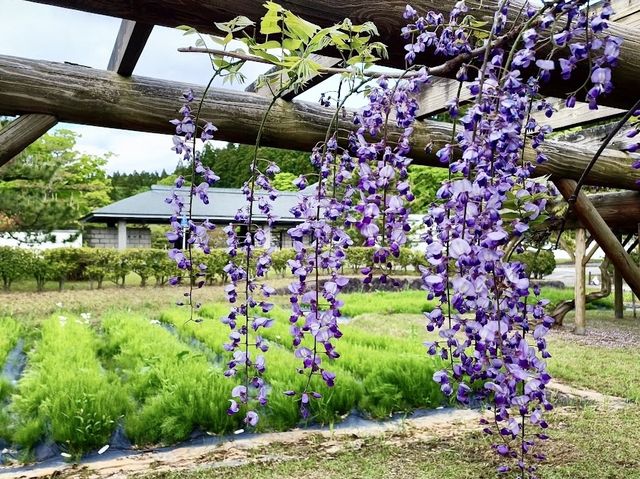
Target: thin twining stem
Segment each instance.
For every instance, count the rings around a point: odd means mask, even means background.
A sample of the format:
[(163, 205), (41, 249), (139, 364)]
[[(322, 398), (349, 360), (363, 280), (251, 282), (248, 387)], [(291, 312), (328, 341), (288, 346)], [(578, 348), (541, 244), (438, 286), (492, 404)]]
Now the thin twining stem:
[[(437, 76), (445, 76), (454, 74), (462, 64), (469, 62), (472, 59), (484, 54), (487, 49), (487, 45), (473, 49), (469, 52), (459, 55), (435, 67), (428, 68), (429, 74)], [(411, 78), (420, 76), (421, 72), (398, 73), (384, 72), (367, 70), (361, 71), (349, 68), (325, 67), (320, 65), (317, 68), (318, 73), (325, 74), (356, 74), (371, 78), (378, 78), (382, 77), (389, 78)], [(203, 53), (216, 56), (234, 58), (246, 61), (274, 65), (272, 61), (244, 52), (234, 52), (216, 49), (193, 47), (186, 47), (182, 48), (178, 48), (178, 52), (195, 53)], [(520, 29), (515, 29), (496, 39), (490, 46), (491, 49), (501, 46), (511, 40), (519, 33)]]

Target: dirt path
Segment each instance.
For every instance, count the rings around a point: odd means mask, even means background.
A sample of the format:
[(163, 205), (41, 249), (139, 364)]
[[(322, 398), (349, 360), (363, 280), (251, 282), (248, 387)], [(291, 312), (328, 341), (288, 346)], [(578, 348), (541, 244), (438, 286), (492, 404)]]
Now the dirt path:
[[(332, 453), (331, 446), (337, 452), (341, 449), (339, 439), (349, 438), (353, 440), (369, 437), (400, 433), (423, 437), (435, 437), (449, 434), (453, 431), (460, 432), (477, 429), (481, 413), (476, 410), (450, 409), (440, 409), (420, 417), (377, 422), (357, 419), (333, 429), (298, 429), (286, 432), (261, 434), (243, 438), (242, 436), (226, 442), (184, 446), (161, 450), (128, 454), (105, 454), (104, 458), (90, 459), (79, 464), (67, 464), (58, 460), (48, 465), (37, 465), (31, 468), (16, 468), (0, 472), (0, 478), (41, 478), (49, 476), (71, 478), (125, 478), (145, 473), (169, 470), (176, 471), (192, 468), (204, 463), (215, 463), (215, 467), (227, 467), (240, 465), (248, 462), (249, 450), (273, 444), (300, 444), (309, 440), (335, 441), (335, 444), (324, 444)], [(262, 457), (267, 461), (277, 459), (274, 457)], [(278, 456), (279, 460), (286, 459)]]
[[(79, 464), (70, 464), (57, 460), (31, 467), (8, 468), (0, 469), (0, 479), (17, 478), (41, 478), (48, 477), (112, 479), (135, 477), (152, 472), (177, 471), (202, 467), (217, 468), (232, 467), (252, 463), (294, 460), (285, 454), (256, 455), (255, 451), (270, 445), (297, 445), (322, 442), (325, 454), (335, 454), (348, 448), (352, 449), (361, 446), (366, 438), (388, 436), (390, 440), (405, 440), (410, 437), (412, 441), (426, 440), (463, 434), (480, 428), (479, 421), (482, 413), (477, 410), (453, 409), (442, 409), (432, 411), (422, 416), (378, 422), (355, 418), (351, 418), (333, 429), (298, 429), (286, 432), (242, 436), (222, 442), (213, 438), (204, 438), (202, 444), (193, 444), (138, 453), (107, 452), (104, 456), (89, 458)], [(590, 402), (610, 408), (619, 409), (626, 403), (623, 399), (588, 390), (577, 389), (560, 383), (553, 383), (549, 389), (568, 398)]]

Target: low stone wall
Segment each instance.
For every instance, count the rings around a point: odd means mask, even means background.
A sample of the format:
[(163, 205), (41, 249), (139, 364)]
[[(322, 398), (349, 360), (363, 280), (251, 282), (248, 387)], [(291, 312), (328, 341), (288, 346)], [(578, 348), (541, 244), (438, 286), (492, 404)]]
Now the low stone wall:
[[(84, 236), (88, 247), (105, 248), (118, 248), (118, 232), (117, 228), (94, 228), (86, 231)], [(151, 232), (149, 228), (127, 228), (127, 248), (151, 248)]]

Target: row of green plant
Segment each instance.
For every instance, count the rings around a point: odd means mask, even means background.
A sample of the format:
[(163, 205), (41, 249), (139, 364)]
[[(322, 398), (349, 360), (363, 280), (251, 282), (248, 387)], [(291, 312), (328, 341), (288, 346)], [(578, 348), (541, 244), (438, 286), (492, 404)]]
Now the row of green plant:
[[(339, 327), (344, 334), (336, 344), (341, 357), (329, 369), (338, 367), (338, 378), (342, 373), (342, 369), (350, 372), (361, 380), (364, 390), (364, 394), (358, 406), (360, 410), (368, 413), (377, 418), (386, 417), (395, 412), (406, 412), (421, 408), (434, 408), (444, 404), (445, 400), (438, 386), (433, 380), (433, 374), (444, 367), (439, 359), (427, 355), (425, 346), (421, 342), (386, 336), (370, 334), (348, 324), (343, 324)], [(275, 319), (274, 326), (262, 335), (268, 339), (273, 340), (278, 338), (286, 344), (290, 345), (288, 314), (285, 310), (276, 309), (268, 314)], [(312, 348), (311, 337), (307, 334), (306, 345)]]
[(106, 445), (118, 420), (125, 411), (126, 397), (118, 377), (113, 373), (104, 370), (97, 355), (99, 340), (97, 335), (79, 318), (51, 317), (42, 323), (41, 336), (28, 356), (28, 368), (18, 384), (8, 409), (8, 423), (6, 429), (0, 432), (0, 436), (30, 451), (45, 438), (50, 438), (71, 454), (75, 455)]
[(238, 426), (236, 419), (226, 414), (232, 383), (222, 375), (222, 369), (211, 364), (203, 354), (194, 350), (158, 324), (154, 324), (144, 316), (115, 313), (104, 318), (102, 324), (105, 334), (105, 343), (103, 354), (110, 369), (117, 371), (128, 399), (128, 408), (124, 421), (124, 426), (128, 437), (136, 444), (174, 443), (186, 439), (197, 428), (218, 434), (231, 431)]
[[(350, 318), (369, 313), (386, 314), (418, 314), (431, 311), (437, 306), (438, 302), (434, 300), (428, 300), (425, 290), (407, 290), (403, 291), (378, 291), (367, 293), (351, 293), (340, 295), (345, 304), (341, 309), (344, 316)], [(575, 294), (573, 289), (566, 288), (541, 287), (541, 298), (549, 299), (548, 311), (552, 310), (560, 302), (573, 299)], [(591, 310), (604, 309), (613, 309), (613, 295), (587, 303), (587, 309)], [(626, 294), (625, 299), (631, 300), (631, 294)]]
[[(22, 329), (17, 321), (11, 318), (0, 318), (0, 372), (6, 363), (10, 352), (16, 347), (22, 333)], [(9, 419), (6, 406), (8, 399), (14, 388), (11, 380), (3, 375), (0, 375), (0, 432), (6, 430), (9, 423)]]
[(19, 323), (12, 318), (0, 318), (0, 369), (5, 363), (8, 355), (15, 346), (20, 338), (21, 330)]
[[(0, 275), (4, 290), (10, 290), (12, 283), (18, 280), (30, 279), (35, 281), (37, 291), (43, 291), (46, 281), (55, 281), (61, 291), (68, 280), (88, 280), (92, 287), (102, 288), (105, 281), (111, 281), (123, 287), (129, 274), (134, 273), (140, 277), (140, 285), (144, 287), (153, 279), (157, 287), (167, 283), (168, 279), (177, 272), (175, 264), (168, 256), (165, 249), (134, 249), (120, 250), (105, 248), (55, 248), (42, 251), (11, 247), (0, 247)], [(205, 281), (211, 284), (225, 280), (224, 267), (229, 260), (225, 249), (212, 249), (210, 254), (206, 255), (196, 251), (194, 261), (207, 265)], [(524, 262), (535, 276), (543, 276), (553, 271), (555, 264), (552, 253), (542, 250), (537, 256), (531, 253), (520, 254), (517, 259)], [(394, 270), (399, 273), (418, 272), (420, 266), (425, 264), (424, 254), (407, 248), (403, 248), (399, 257), (390, 259)], [(372, 262), (372, 248), (352, 247), (347, 250), (345, 272), (357, 273), (361, 269)], [(284, 276), (288, 270), (287, 262), (295, 256), (294, 250), (290, 248), (274, 251), (272, 255), (273, 270), (277, 275)]]
[[(264, 377), (271, 389), (267, 410), (262, 414), (259, 430), (284, 430), (296, 425), (301, 421), (297, 402), (281, 393), (288, 390), (303, 391), (307, 381), (307, 377), (297, 373), (300, 364), (289, 351), (282, 347), (277, 341), (273, 341), (268, 351), (264, 354), (267, 366)], [(346, 370), (340, 373), (340, 387), (329, 388), (318, 378), (314, 378), (313, 389), (321, 393), (323, 398), (312, 402), (311, 416), (307, 420), (327, 424), (337, 422), (341, 417), (357, 407), (363, 393), (362, 385)], [(175, 326), (182, 339), (189, 342), (194, 337), (208, 349), (218, 355), (222, 363), (230, 359), (229, 354), (223, 348), (223, 343), (228, 341), (228, 328), (217, 321), (207, 320), (199, 323), (188, 321), (184, 310), (174, 309), (163, 312), (161, 320)], [(224, 306), (219, 305), (212, 307), (221, 314)], [(233, 383), (233, 379), (226, 381)]]
[[(350, 389), (352, 385), (343, 383), (351, 374), (361, 382), (362, 394), (355, 405), (358, 409), (378, 418), (387, 416), (395, 412), (404, 412), (423, 407), (436, 407), (443, 404), (444, 400), (439, 389), (432, 379), (434, 372), (442, 367), (439, 360), (427, 356), (424, 346), (419, 342), (409, 343), (400, 339), (368, 334), (346, 325), (342, 325), (343, 336), (338, 343), (338, 350), (341, 356), (337, 361), (330, 361), (326, 368), (338, 375), (335, 391)], [(211, 305), (202, 309), (203, 316), (211, 319), (190, 327), (193, 334), (198, 334), (198, 329), (205, 332), (200, 334), (201, 340), (214, 349), (225, 340), (225, 332), (217, 320), (225, 314), (225, 309), (220, 305)], [(289, 358), (293, 359), (288, 312), (282, 309), (274, 309), (267, 315), (275, 320), (270, 328), (261, 330), (262, 336), (277, 345), (276, 350), (281, 351), (283, 347), (287, 349)], [(312, 338), (308, 334), (303, 344), (313, 349)], [(299, 361), (295, 361), (291, 367), (300, 367)]]

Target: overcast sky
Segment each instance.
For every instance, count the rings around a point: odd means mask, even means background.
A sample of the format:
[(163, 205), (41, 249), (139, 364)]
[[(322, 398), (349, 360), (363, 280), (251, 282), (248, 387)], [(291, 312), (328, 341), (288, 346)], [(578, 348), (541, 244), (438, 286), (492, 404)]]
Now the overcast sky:
[[(121, 20), (114, 18), (43, 5), (21, 0), (0, 0), (0, 54), (63, 62), (70, 62), (102, 69), (106, 68)], [(173, 171), (177, 160), (175, 154), (170, 150), (172, 143), (170, 136), (67, 124), (60, 124), (55, 128), (68, 128), (81, 135), (78, 141), (78, 150), (93, 154), (115, 153), (107, 167), (109, 171), (162, 170)], [(205, 55), (177, 53), (177, 48), (191, 44), (193, 37), (184, 37), (181, 31), (155, 26), (133, 74), (199, 84), (208, 82), (211, 68)], [(266, 69), (266, 65), (246, 65), (244, 71), (249, 83)], [(325, 84), (313, 88), (302, 97), (315, 102), (320, 92), (331, 88)], [(246, 85), (225, 86), (225, 88), (244, 89)]]

